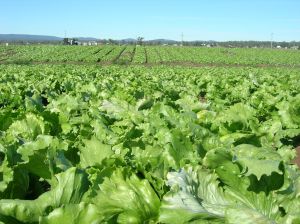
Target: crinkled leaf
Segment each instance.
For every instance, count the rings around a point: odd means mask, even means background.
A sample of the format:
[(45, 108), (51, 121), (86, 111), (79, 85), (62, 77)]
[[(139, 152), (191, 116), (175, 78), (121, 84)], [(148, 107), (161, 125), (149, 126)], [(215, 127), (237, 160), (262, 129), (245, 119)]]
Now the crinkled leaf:
[(127, 174), (123, 170), (117, 169), (110, 178), (106, 178), (103, 183), (99, 186), (100, 188), (95, 197), (91, 200), (97, 207), (101, 213), (105, 218), (106, 221), (111, 221), (119, 223), (140, 223), (154, 221), (158, 218), (158, 212), (160, 204), (160, 200), (157, 196), (147, 180), (140, 180), (136, 175), (132, 174)]
[(111, 151), (111, 146), (103, 144), (98, 140), (95, 138), (90, 139), (92, 140), (83, 140), (85, 146), (80, 148), (80, 161), (81, 165), (83, 168), (91, 166), (100, 165), (103, 159), (110, 157), (113, 153), (112, 149)]
[(267, 148), (260, 148), (249, 145), (239, 145), (239, 146), (235, 148), (235, 155), (234, 160), (240, 163), (244, 168), (243, 174), (244, 173), (248, 176), (252, 174), (254, 175), (260, 180), (263, 175), (265, 175), (270, 176), (273, 172), (281, 174), (283, 174), (282, 170), (280, 168), (281, 160), (281, 156), (277, 153)]
[(53, 185), (51, 190), (41, 195), (37, 199), (33, 200), (20, 200), (16, 199), (14, 200), (4, 199), (0, 200), (0, 215), (5, 216), (11, 217), (20, 221), (25, 222), (37, 222), (41, 216), (47, 215), (52, 209), (57, 208), (65, 204), (75, 204), (80, 202), (83, 195), (88, 189), (88, 184), (87, 175), (83, 172), (75, 168), (71, 168), (64, 172), (56, 175), (57, 181)]
[(159, 220), (164, 223), (186, 223), (193, 220), (211, 220), (222, 221), (224, 216), (225, 206), (229, 204), (229, 200), (225, 198), (222, 190), (218, 188), (217, 176), (203, 171), (195, 172), (190, 168), (187, 170), (182, 170), (178, 173), (173, 172), (168, 174), (168, 184), (171, 188), (171, 191), (164, 196), (161, 208), (160, 209), (160, 216)]
[(79, 203), (81, 204), (68, 204), (61, 207), (53, 210), (48, 216), (44, 217), (42, 217), (39, 221), (39, 223), (44, 224), (56, 224), (60, 223), (85, 224), (83, 223), (90, 224), (98, 224), (102, 223), (103, 218), (100, 214), (95, 205), (91, 204)]

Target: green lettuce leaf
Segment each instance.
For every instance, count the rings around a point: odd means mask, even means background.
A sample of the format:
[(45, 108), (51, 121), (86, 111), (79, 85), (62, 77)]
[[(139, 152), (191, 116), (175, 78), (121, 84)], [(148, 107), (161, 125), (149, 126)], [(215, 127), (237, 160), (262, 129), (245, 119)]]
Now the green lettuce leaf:
[(97, 209), (96, 205), (91, 204), (87, 204), (82, 202), (83, 203), (77, 204), (68, 204), (61, 207), (53, 210), (48, 216), (41, 217), (39, 221), (39, 223), (44, 224), (56, 224), (60, 223), (81, 224), (85, 223), (90, 224), (98, 224), (102, 223), (103, 218)]
[(10, 217), (18, 220), (24, 222), (38, 222), (39, 218), (50, 213), (54, 209), (59, 207), (65, 204), (79, 204), (83, 195), (88, 189), (88, 183), (87, 176), (84, 172), (79, 170), (75, 168), (71, 168), (66, 171), (57, 175), (55, 182), (53, 179), (53, 184), (50, 191), (44, 193), (34, 200), (24, 200), (14, 199), (16, 200), (4, 199), (0, 200), (0, 215), (6, 217)]
[(230, 203), (230, 199), (227, 199), (221, 189), (218, 188), (217, 176), (201, 170), (194, 172), (193, 168), (184, 169), (179, 172), (172, 172), (168, 174), (168, 184), (171, 188), (171, 191), (164, 196), (160, 210), (159, 221), (163, 223), (186, 223), (197, 220), (217, 222), (224, 223), (224, 215), (225, 207)]
[(90, 139), (92, 140), (83, 140), (85, 146), (80, 148), (80, 163), (82, 167), (83, 168), (87, 168), (85, 167), (100, 165), (103, 159), (110, 157), (113, 153), (111, 146), (103, 144), (98, 140), (95, 138)]
[(280, 165), (282, 161), (280, 154), (279, 154), (275, 151), (271, 149), (265, 148), (261, 148), (255, 147), (251, 145), (240, 145), (236, 147), (235, 146), (234, 152), (235, 151), (234, 161), (236, 161), (241, 164), (244, 168), (244, 169), (243, 173), (248, 176), (252, 174), (256, 176), (259, 181), (263, 175), (269, 176), (274, 172), (282, 175), (283, 173), (281, 169), (280, 170)]
[(127, 173), (123, 170), (117, 169), (110, 178), (105, 178), (103, 183), (99, 185), (99, 189), (96, 196), (91, 200), (96, 206), (100, 212), (104, 216), (104, 220), (108, 222), (121, 223), (143, 223), (157, 220), (160, 201), (158, 197), (147, 180), (140, 180), (136, 175)]

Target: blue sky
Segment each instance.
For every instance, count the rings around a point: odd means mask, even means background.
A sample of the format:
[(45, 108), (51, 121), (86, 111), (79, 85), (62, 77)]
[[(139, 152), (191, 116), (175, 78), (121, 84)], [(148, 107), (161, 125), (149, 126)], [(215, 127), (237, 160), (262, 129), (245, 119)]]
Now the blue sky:
[(274, 32), (274, 40), (283, 41), (300, 40), (300, 0), (180, 0), (101, 0), (15, 0), (0, 0), (0, 33), (5, 34), (12, 33), (53, 35), (63, 37), (66, 30), (68, 36), (85, 36), (101, 38), (110, 38), (117, 39), (142, 36), (147, 39), (166, 38), (180, 40), (183, 32), (185, 40), (269, 40)]

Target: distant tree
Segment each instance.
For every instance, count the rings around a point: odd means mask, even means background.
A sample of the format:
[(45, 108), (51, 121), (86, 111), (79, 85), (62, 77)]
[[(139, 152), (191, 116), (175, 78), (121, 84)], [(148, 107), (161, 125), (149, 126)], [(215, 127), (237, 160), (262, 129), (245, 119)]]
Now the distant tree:
[(64, 38), (63, 41), (64, 46), (65, 45), (69, 45), (69, 39), (68, 38)]
[(142, 45), (144, 40), (144, 37), (138, 37), (137, 39), (137, 43), (138, 45)]
[(112, 39), (108, 39), (109, 44), (114, 44), (116, 42)]

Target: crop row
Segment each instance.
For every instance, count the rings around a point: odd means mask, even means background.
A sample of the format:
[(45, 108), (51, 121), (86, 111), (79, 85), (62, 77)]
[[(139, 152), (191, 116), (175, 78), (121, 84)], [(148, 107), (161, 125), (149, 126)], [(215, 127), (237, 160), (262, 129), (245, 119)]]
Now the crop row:
[[(300, 73), (298, 69), (205, 67), (197, 68), (173, 68), (165, 66), (147, 67), (143, 66), (41, 65), (24, 66), (16, 65), (0, 65), (0, 223), (39, 223), (44, 224), (67, 223), (161, 223), (165, 224), (198, 223), (299, 223), (300, 199), (299, 195), (300, 171), (293, 161), (296, 156), (295, 148), (299, 145), (300, 127)], [(103, 58), (119, 61), (121, 56), (131, 61), (134, 48), (121, 46), (107, 49), (114, 49)], [(163, 48), (159, 57), (177, 57), (173, 49)], [(86, 53), (94, 55), (101, 54), (101, 48), (82, 48)], [(66, 47), (64, 51), (72, 54), (81, 48)], [(157, 47), (146, 47), (151, 52), (157, 52)], [(76, 60), (85, 60), (82, 53)]]
[(257, 49), (237, 49), (215, 48), (184, 47), (164, 46), (115, 46), (111, 45), (99, 46), (55, 46), (37, 45), (35, 46), (18, 46), (0, 47), (0, 60), (9, 62), (24, 61), (49, 62), (107, 62), (122, 61), (128, 63), (141, 64), (146, 63), (158, 63), (163, 62), (182, 63), (187, 62), (201, 64), (211, 64), (248, 65), (279, 65), (300, 66), (300, 52), (293, 50)]

